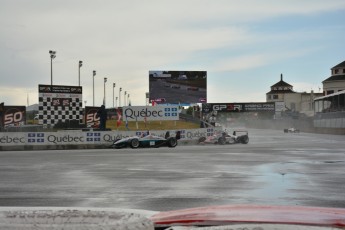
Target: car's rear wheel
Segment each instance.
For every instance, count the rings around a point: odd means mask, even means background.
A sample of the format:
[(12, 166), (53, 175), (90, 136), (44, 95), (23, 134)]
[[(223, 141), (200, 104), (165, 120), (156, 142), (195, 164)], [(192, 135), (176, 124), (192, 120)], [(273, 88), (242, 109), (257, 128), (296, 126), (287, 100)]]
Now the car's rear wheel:
[(131, 140), (130, 141), (130, 147), (133, 148), (138, 148), (140, 144), (138, 139), (136, 138)]
[(227, 142), (226, 141), (225, 138), (221, 137), (218, 139), (218, 144), (223, 145)]
[(249, 141), (249, 137), (246, 135), (242, 137), (241, 140), (242, 145), (243, 144), (247, 144)]
[(169, 137), (171, 138), (168, 138), (167, 143), (168, 147), (176, 147), (177, 145), (177, 139), (173, 137)]

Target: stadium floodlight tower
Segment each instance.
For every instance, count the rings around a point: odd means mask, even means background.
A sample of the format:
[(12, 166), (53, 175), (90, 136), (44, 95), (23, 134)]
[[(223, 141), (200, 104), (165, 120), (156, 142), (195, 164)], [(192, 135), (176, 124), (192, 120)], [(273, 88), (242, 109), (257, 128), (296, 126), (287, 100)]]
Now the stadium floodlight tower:
[(104, 78), (104, 92), (103, 105), (106, 106), (106, 86), (107, 78)]
[(94, 83), (94, 78), (96, 74), (96, 72), (97, 71), (93, 70), (93, 106), (95, 106), (94, 102), (95, 100), (95, 96)]
[(52, 68), (53, 70), (52, 65), (52, 61), (56, 56), (56, 51), (49, 50), (51, 51), (49, 51), (51, 62), (51, 85), (53, 85), (53, 71)]
[(80, 68), (81, 68), (83, 64), (83, 60), (82, 62), (80, 59), (79, 63), (78, 67), (79, 65), (78, 78), (78, 86), (80, 86)]
[(113, 83), (113, 108), (114, 106), (115, 96), (114, 95), (114, 91), (116, 84), (117, 83)]
[(120, 87), (119, 90), (119, 107), (121, 107), (121, 95), (122, 87)]

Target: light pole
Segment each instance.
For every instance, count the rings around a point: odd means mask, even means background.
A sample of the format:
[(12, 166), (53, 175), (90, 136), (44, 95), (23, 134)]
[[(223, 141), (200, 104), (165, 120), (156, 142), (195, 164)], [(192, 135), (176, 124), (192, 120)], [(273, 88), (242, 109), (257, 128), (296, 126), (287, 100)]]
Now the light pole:
[(118, 97), (116, 97), (115, 102), (115, 107), (117, 107), (117, 103)]
[(107, 81), (107, 78), (104, 78), (104, 96), (103, 103), (105, 107), (106, 105), (106, 90), (105, 86)]
[(126, 101), (126, 97), (127, 91), (124, 91), (124, 106), (128, 105), (127, 104)]
[(117, 84), (113, 83), (113, 108), (114, 106), (114, 99), (115, 101), (114, 93), (114, 89), (116, 85)]
[(83, 63), (83, 61), (79, 61), (79, 66), (78, 70), (79, 68), (78, 75), (78, 84), (79, 82), (78, 86), (80, 86), (80, 68), (82, 67)]
[(95, 106), (94, 102), (95, 98), (94, 93), (94, 78), (96, 74), (96, 72), (97, 71), (93, 70), (93, 106)]
[(52, 61), (56, 56), (56, 51), (54, 51), (50, 50), (49, 52), (51, 60), (51, 85), (53, 85), (53, 74), (52, 65)]
[(127, 99), (128, 107), (130, 105), (130, 101), (129, 100), (130, 94), (127, 94)]
[(122, 88), (120, 86), (119, 91), (119, 107), (121, 107), (121, 94)]

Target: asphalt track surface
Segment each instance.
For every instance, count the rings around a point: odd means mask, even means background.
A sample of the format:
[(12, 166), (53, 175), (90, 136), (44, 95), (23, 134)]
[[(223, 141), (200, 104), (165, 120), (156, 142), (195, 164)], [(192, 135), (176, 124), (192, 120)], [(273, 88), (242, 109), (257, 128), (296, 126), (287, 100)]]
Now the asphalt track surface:
[(249, 130), (250, 144), (179, 146), (172, 148), (130, 149), (117, 150), (113, 149), (28, 151), (0, 151), (0, 206), (33, 207), (92, 207), (138, 209), (162, 211), (213, 205), (240, 204), (297, 205), (345, 208), (345, 136), (305, 133), (285, 133), (281, 130)]

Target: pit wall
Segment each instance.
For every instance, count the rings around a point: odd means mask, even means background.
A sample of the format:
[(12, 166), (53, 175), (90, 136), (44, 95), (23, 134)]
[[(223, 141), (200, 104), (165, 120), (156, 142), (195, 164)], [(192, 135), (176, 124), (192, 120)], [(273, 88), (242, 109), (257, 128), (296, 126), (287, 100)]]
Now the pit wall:
[[(135, 135), (139, 136), (143, 133), (147, 132), (146, 130), (142, 131), (92, 131), (70, 130), (69, 131), (47, 132), (0, 132), (0, 151), (9, 150), (23, 150), (58, 149), (76, 149), (99, 148), (104, 148), (108, 147), (117, 139)], [(150, 130), (151, 134), (165, 137), (166, 131), (170, 131), (170, 136), (175, 136), (177, 131), (181, 131), (181, 138), (178, 142), (179, 145), (195, 144), (199, 138), (203, 136), (207, 137), (213, 134), (215, 130), (220, 130), (220, 128), (202, 128), (200, 129), (167, 130)]]

